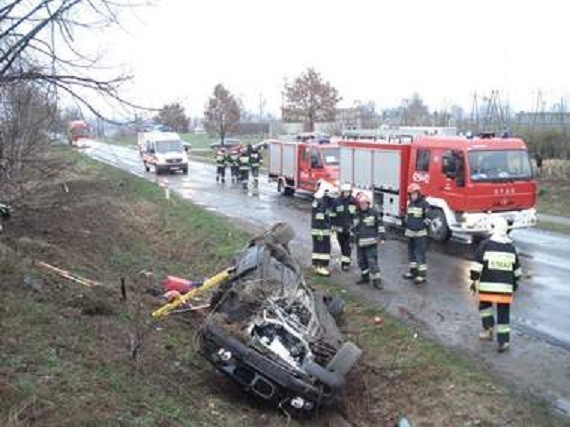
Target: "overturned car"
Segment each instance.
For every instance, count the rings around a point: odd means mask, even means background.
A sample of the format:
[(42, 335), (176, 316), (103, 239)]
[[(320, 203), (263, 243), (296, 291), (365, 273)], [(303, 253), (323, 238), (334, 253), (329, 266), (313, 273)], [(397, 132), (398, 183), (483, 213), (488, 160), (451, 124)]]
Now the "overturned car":
[(265, 400), (284, 408), (310, 411), (322, 405), (331, 405), (345, 386), (345, 377), (363, 353), (354, 343), (344, 341), (338, 328), (334, 317), (342, 311), (342, 301), (319, 293), (306, 284), (299, 262), (292, 257), (287, 244), (293, 237), (292, 229), (287, 224), (278, 224), (263, 235), (251, 241), (247, 248), (236, 257), (233, 272), (229, 280), (217, 289), (211, 298), (209, 315), (197, 335), (198, 351), (221, 372), (247, 390)]

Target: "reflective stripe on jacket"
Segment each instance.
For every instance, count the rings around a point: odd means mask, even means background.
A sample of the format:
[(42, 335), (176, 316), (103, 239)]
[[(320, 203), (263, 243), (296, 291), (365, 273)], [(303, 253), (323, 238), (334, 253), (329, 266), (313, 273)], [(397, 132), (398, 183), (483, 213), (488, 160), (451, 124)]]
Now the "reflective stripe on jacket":
[(370, 208), (365, 211), (358, 209), (354, 218), (354, 225), (353, 230), (356, 238), (357, 246), (362, 247), (377, 244), (379, 240), (385, 240), (385, 230), (380, 213), (375, 208)]
[(423, 196), (419, 196), (415, 201), (409, 201), (407, 208), (405, 220), (405, 226), (406, 228), (405, 235), (409, 237), (418, 237), (427, 235), (427, 225), (426, 223), (427, 215), (431, 208)]
[(475, 258), (470, 269), (470, 279), (479, 282), (479, 300), (487, 302), (508, 303), (512, 303), (512, 295), (516, 290), (518, 282), (522, 275), (518, 254), (512, 242), (507, 238), (496, 238), (492, 236), (481, 243), (476, 251)]
[(311, 222), (312, 236), (329, 236), (331, 233), (331, 227), (327, 201), (323, 198), (324, 199), (315, 199), (312, 204)]
[(355, 200), (352, 196), (346, 197), (341, 196), (333, 201), (331, 209), (331, 220), (334, 230), (343, 233), (348, 233), (353, 225), (356, 212), (356, 204)]

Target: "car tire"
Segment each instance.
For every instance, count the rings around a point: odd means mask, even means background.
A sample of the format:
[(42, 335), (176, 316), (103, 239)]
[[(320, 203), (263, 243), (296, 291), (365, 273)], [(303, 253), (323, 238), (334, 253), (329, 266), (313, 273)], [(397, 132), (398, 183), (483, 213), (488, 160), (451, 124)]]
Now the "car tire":
[(347, 340), (341, 347), (332, 359), (327, 366), (327, 369), (340, 375), (345, 376), (353, 367), (358, 361), (362, 355), (362, 350), (353, 343)]
[(160, 167), (156, 166), (155, 167), (155, 171), (156, 175), (161, 175), (163, 171)]
[(182, 171), (184, 175), (188, 175), (188, 168), (184, 168)]
[(285, 223), (280, 223), (271, 228), (270, 232), (274, 238), (278, 243), (282, 245), (286, 245), (294, 238), (295, 234), (294, 230), (289, 224)]
[(341, 298), (334, 296), (325, 298), (325, 303), (328, 310), (335, 320), (339, 318), (344, 312), (345, 302)]
[(433, 209), (429, 216), (430, 218), (429, 233), (430, 237), (436, 241), (441, 242), (445, 242), (451, 237), (451, 233), (444, 213), (441, 209), (437, 209)]

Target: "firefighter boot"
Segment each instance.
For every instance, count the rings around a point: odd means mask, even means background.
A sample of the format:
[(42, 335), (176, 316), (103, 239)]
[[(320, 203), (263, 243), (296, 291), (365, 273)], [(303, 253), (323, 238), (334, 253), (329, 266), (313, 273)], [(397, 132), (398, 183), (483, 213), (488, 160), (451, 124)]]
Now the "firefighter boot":
[(370, 278), (369, 274), (362, 274), (360, 279), (355, 283), (358, 285), (362, 285), (367, 284), (370, 282)]
[(329, 270), (325, 267), (317, 267), (315, 271), (316, 273), (317, 274), (321, 276), (326, 277), (330, 276), (330, 274)]
[(501, 353), (508, 351), (510, 347), (510, 343), (508, 342), (502, 342), (504, 343), (500, 343), (498, 347), (498, 352)]
[(426, 282), (426, 278), (422, 276), (416, 276), (414, 279), (414, 284), (418, 285)]
[(479, 333), (479, 336), (480, 340), (485, 341), (492, 341), (493, 339), (493, 330), (492, 328), (488, 328)]

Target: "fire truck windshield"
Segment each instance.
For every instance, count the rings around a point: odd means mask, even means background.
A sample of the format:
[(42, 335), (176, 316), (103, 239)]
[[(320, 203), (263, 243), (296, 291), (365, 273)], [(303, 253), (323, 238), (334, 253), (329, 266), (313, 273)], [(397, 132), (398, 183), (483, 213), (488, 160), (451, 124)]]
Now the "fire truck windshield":
[(323, 156), (325, 164), (330, 165), (338, 165), (339, 163), (339, 149), (337, 148), (326, 148), (328, 149), (323, 149)]
[(177, 140), (174, 140), (170, 141), (157, 141), (156, 144), (156, 150), (158, 153), (177, 152), (183, 151), (183, 148), (181, 142)]
[(532, 177), (532, 170), (527, 150), (491, 150), (485, 151), (472, 151), (468, 153), (469, 164), (472, 182), (506, 181), (517, 180), (530, 180)]

